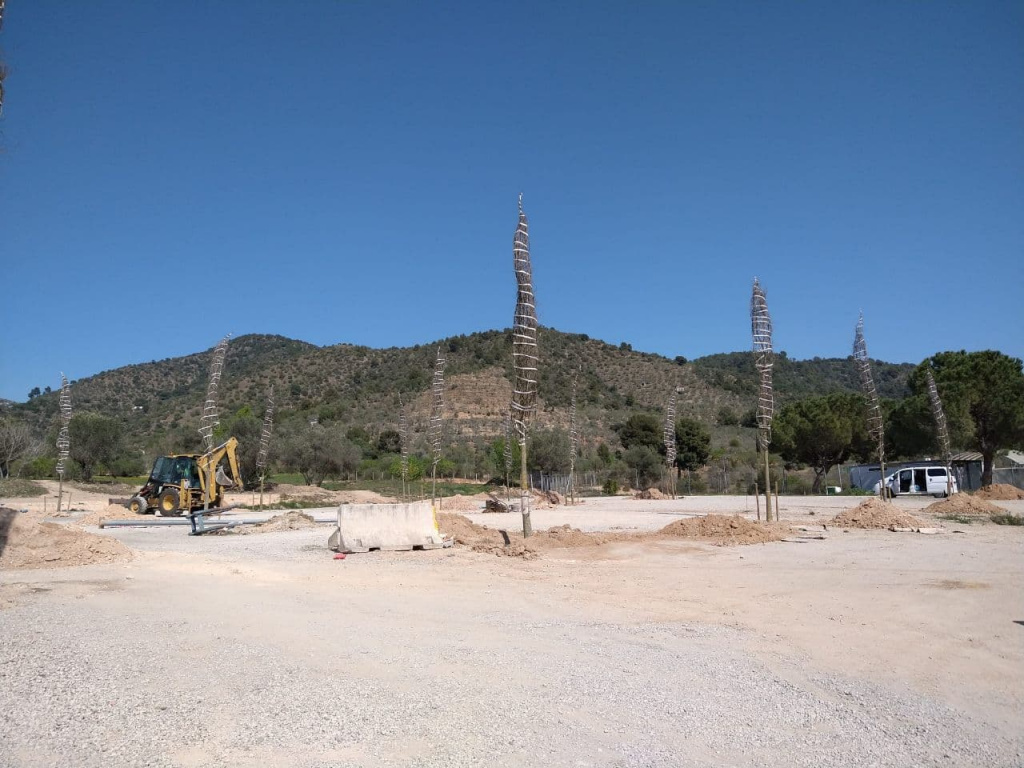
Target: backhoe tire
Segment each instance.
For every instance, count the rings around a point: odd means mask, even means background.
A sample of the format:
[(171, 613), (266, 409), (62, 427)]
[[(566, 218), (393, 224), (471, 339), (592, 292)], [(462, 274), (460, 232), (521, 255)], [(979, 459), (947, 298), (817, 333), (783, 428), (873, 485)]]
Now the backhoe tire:
[(147, 514), (148, 510), (148, 502), (143, 496), (134, 496), (129, 501), (127, 507), (132, 514)]
[(180, 501), (180, 496), (178, 490), (173, 488), (167, 488), (160, 493), (157, 502), (157, 515), (166, 517), (171, 516), (181, 516)]

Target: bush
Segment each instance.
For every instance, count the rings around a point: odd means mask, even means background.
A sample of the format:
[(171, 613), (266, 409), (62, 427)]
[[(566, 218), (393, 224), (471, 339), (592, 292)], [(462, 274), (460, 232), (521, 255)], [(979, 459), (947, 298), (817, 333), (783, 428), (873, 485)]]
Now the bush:
[(614, 496), (618, 494), (619, 490), (619, 485), (618, 481), (612, 478), (608, 478), (602, 486), (602, 494), (609, 496)]
[(999, 513), (990, 516), (991, 521), (999, 525), (1024, 526), (1024, 516), (1012, 514), (1013, 513)]
[(29, 480), (17, 478), (8, 478), (6, 479), (0, 479), (0, 497), (4, 498), (27, 497), (40, 496), (48, 493), (45, 487)]
[(739, 424), (739, 417), (733, 409), (727, 406), (724, 406), (719, 409), (717, 417), (718, 424), (724, 426), (735, 426)]

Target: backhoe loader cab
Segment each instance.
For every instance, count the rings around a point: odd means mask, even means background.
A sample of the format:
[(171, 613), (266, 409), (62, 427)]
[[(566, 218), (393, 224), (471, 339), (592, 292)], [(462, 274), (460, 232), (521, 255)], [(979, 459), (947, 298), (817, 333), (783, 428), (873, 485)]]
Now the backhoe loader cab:
[[(129, 502), (128, 507), (134, 513), (154, 513), (166, 516), (174, 516), (205, 508), (215, 508), (222, 505), (224, 489), (242, 485), (236, 458), (237, 439), (233, 437), (207, 454), (184, 454), (157, 457), (148, 481)], [(221, 462), (226, 459), (227, 473)]]

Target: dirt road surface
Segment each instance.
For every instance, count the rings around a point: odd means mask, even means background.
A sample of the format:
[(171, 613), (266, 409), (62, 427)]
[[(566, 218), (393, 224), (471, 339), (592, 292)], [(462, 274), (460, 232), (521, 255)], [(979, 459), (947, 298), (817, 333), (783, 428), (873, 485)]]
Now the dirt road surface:
[[(638, 541), (545, 552), (534, 561), (456, 550), (358, 555), (336, 562), (325, 548), (328, 527), (245, 536), (187, 537), (183, 528), (103, 530), (136, 550), (130, 563), (0, 574), (0, 766), (780, 766), (1021, 766), (1024, 752), (1019, 723), (1024, 704), (1024, 529), (934, 520), (947, 528), (940, 535), (828, 529), (824, 539), (726, 548), (679, 540)], [(533, 512), (535, 528), (565, 523), (591, 530), (650, 530), (701, 511), (753, 513), (752, 499), (713, 497), (668, 501), (605, 499)], [(810, 528), (859, 499), (783, 500), (783, 517)], [(469, 513), (473, 520), (494, 527), (518, 527), (518, 516)], [(916, 516), (927, 502), (898, 500)], [(1024, 502), (1003, 502), (1008, 509), (1024, 513)]]

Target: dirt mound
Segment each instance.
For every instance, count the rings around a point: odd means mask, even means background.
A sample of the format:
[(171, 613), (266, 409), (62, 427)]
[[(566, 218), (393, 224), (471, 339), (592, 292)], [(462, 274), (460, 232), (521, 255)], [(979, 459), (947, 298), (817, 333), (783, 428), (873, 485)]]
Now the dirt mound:
[(658, 535), (701, 540), (720, 545), (750, 544), (771, 542), (781, 540), (787, 534), (784, 529), (748, 520), (739, 516), (727, 516), (711, 514), (700, 517), (676, 520), (658, 531)]
[(456, 544), (470, 547), (473, 551), (484, 552), (501, 556), (513, 556), (531, 559), (537, 556), (538, 551), (549, 549), (596, 546), (615, 540), (621, 540), (629, 536), (624, 534), (587, 533), (566, 525), (551, 528), (544, 531), (535, 531), (528, 541), (524, 539), (520, 530), (493, 529), (478, 525), (461, 515), (440, 513), (437, 520), (442, 533), (453, 537)]
[[(102, 522), (109, 519), (131, 519), (137, 516), (124, 506), (112, 504), (101, 510), (96, 510), (85, 515), (73, 521), (76, 525), (92, 525), (97, 526)], [(138, 515), (139, 518), (144, 515)]]
[(353, 490), (349, 491), (340, 491), (334, 492), (334, 500), (339, 503), (352, 503), (356, 504), (369, 503), (397, 503), (398, 499), (391, 497), (382, 495), (374, 491), (362, 490)]
[(490, 529), (476, 524), (464, 516), (446, 512), (439, 512), (437, 516), (438, 524), (442, 533), (452, 537), (457, 544), (471, 546), (477, 543), (503, 543), (504, 539), (499, 531), (495, 529)]
[(938, 515), (960, 515), (970, 517), (986, 518), (994, 514), (1006, 513), (1006, 510), (981, 498), (964, 493), (958, 493), (939, 502), (934, 503), (925, 508), (926, 512)]
[(634, 498), (645, 500), (661, 500), (670, 498), (670, 497), (656, 488), (650, 488), (643, 491), (640, 491), (634, 494)]
[(317, 526), (313, 517), (300, 511), (292, 510), (271, 518), (265, 522), (253, 525), (245, 525), (223, 530), (227, 532), (242, 534), (252, 534), (303, 529)]
[(471, 496), (459, 495), (440, 498), (440, 509), (447, 511), (481, 511), (487, 498), (486, 494), (478, 494)]
[(892, 503), (887, 503), (876, 497), (872, 497), (862, 502), (854, 508), (846, 510), (833, 518), (830, 523), (839, 527), (865, 529), (915, 528), (926, 527), (926, 523), (911, 515), (902, 511)]
[(976, 491), (973, 497), (988, 500), (1024, 500), (1024, 490), (1008, 484), (994, 484)]
[(76, 527), (44, 522), (37, 516), (20, 513), (7, 509), (0, 509), (0, 569), (32, 569), (55, 568), (117, 562), (131, 559), (133, 553), (125, 545), (114, 539), (86, 532)]

